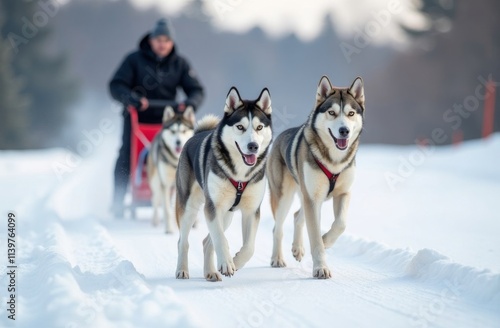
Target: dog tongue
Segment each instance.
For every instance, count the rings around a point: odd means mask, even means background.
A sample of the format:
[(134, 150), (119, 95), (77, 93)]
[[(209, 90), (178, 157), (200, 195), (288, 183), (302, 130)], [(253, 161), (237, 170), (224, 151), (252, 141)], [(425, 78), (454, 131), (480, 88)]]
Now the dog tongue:
[(182, 147), (176, 147), (175, 150), (177, 153), (181, 153), (182, 149)]
[(348, 139), (337, 139), (337, 146), (342, 149), (346, 148), (347, 147), (347, 143)]
[(257, 156), (255, 154), (251, 154), (249, 155), (244, 155), (245, 159), (245, 162), (249, 165), (254, 165), (256, 162)]

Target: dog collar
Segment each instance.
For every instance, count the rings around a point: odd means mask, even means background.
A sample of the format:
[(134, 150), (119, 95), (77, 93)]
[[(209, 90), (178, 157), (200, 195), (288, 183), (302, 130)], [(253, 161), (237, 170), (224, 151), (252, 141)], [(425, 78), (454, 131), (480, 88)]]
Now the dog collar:
[(314, 159), (317, 164), (329, 180), (330, 185), (329, 186), (329, 190), (327, 194), (328, 195), (332, 192), (335, 186), (336, 181), (340, 174), (341, 173), (335, 174), (333, 173), (328, 170), (325, 165), (323, 165), (315, 156)]
[(233, 212), (235, 208), (239, 203), (241, 199), (242, 194), (244, 191), (248, 183), (248, 181), (245, 182), (233, 180), (234, 179), (229, 178), (230, 181), (233, 186), (235, 187), (236, 191), (236, 196), (234, 204), (232, 206), (229, 211)]

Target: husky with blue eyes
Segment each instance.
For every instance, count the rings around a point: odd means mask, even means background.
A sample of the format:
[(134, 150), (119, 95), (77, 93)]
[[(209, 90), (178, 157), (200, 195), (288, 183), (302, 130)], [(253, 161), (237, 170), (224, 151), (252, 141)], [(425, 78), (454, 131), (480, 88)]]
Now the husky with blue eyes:
[[(178, 246), (178, 261), (176, 275), (177, 279), (188, 279), (188, 236), (200, 208), (204, 203), (204, 212), (209, 232), (203, 242), (204, 252), (204, 277), (209, 281), (221, 281), (223, 276), (232, 276), (235, 271), (243, 267), (254, 253), (255, 238), (260, 217), (260, 207), (265, 189), (265, 168), (268, 151), (272, 138), (271, 113), (271, 98), (267, 88), (263, 89), (256, 100), (242, 100), (237, 89), (233, 87), (229, 92), (225, 102), (223, 119), (212, 116), (206, 116), (199, 122), (194, 135), (186, 144), (180, 156), (176, 179), (177, 196), (176, 203), (176, 216), (180, 231)], [(224, 231), (229, 227), (235, 210), (240, 210), (242, 214), (243, 246), (233, 259)], [(215, 264), (214, 251), (216, 256), (217, 264)]]
[[(357, 77), (349, 88), (341, 88), (333, 87), (328, 78), (323, 75), (317, 89), (315, 105), (306, 123), (301, 126), (286, 130), (277, 137), (269, 157), (267, 167), (267, 176), (269, 184), (272, 210), (275, 221), (274, 238), (271, 267), (286, 267), (282, 249), (283, 225), (296, 192), (298, 192), (302, 207), (294, 214), (295, 221), (292, 253), (297, 261), (301, 261), (305, 252), (303, 244), (303, 226), (306, 222), (313, 262), (313, 276), (320, 279), (331, 278), (331, 273), (325, 261), (325, 249), (332, 246), (345, 229), (350, 196), (350, 190), (355, 174), (355, 158), (358, 147), (360, 134), (363, 128), (365, 104), (363, 82), (361, 78)], [(329, 231), (321, 236), (321, 220), (320, 213), (323, 202), (333, 198), (334, 221)]]

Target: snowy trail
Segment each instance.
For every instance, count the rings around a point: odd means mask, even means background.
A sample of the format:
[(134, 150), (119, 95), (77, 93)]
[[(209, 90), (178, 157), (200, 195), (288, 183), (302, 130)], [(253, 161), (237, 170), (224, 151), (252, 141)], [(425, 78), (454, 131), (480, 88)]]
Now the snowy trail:
[[(270, 268), (271, 236), (272, 220), (264, 220), (258, 233), (256, 254), (248, 264), (231, 278), (224, 278), (221, 283), (208, 283), (203, 278), (202, 269), (203, 259), (201, 241), (206, 234), (206, 229), (201, 228), (192, 232), (190, 240), (190, 269), (192, 279), (186, 281), (174, 279), (176, 260), (176, 236), (163, 236), (160, 228), (153, 234), (148, 222), (128, 222), (126, 227), (116, 228), (121, 223), (111, 222), (106, 224), (117, 244), (119, 249), (128, 254), (131, 261), (152, 285), (169, 285), (186, 305), (190, 306), (206, 327), (216, 326), (227, 327), (287, 326), (307, 327), (323, 325), (327, 322), (347, 324), (351, 326), (373, 326), (373, 322), (381, 322), (387, 327), (416, 326), (446, 327), (450, 325), (450, 320), (463, 327), (480, 326), (494, 326), (500, 322), (496, 311), (500, 306), (500, 275), (486, 272), (481, 279), (481, 272), (452, 263), (443, 256), (430, 250), (424, 250), (416, 255), (406, 250), (393, 250), (376, 243), (371, 243), (348, 236), (342, 237), (333, 249), (328, 250), (328, 262), (333, 270), (333, 280), (322, 281), (311, 279), (312, 265), (311, 257), (307, 257), (302, 264), (294, 261), (290, 252), (286, 255), (288, 268)], [(240, 226), (235, 218), (229, 233), (231, 247), (234, 253), (241, 243), (238, 233)], [(463, 275), (452, 270), (471, 270), (467, 279), (476, 279), (475, 284), (486, 294), (473, 296), (470, 284), (462, 280)], [(432, 266), (439, 263), (441, 275), (435, 278)], [(148, 241), (143, 250), (137, 243)], [(291, 237), (291, 226), (288, 224), (287, 235)], [(285, 238), (287, 243), (291, 245), (291, 238)], [(134, 231), (134, 236), (131, 240), (130, 231)]]
[[(10, 188), (2, 192), (2, 211), (15, 210), (19, 216), (18, 239), (19, 290), (17, 327), (50, 327), (276, 327), (304, 327), (334, 325), (351, 327), (500, 327), (500, 276), (498, 260), (498, 206), (490, 198), (499, 191), (500, 175), (496, 167), (500, 146), (500, 138), (480, 147), (477, 156), (491, 157), (488, 166), (474, 176), (467, 175), (467, 182), (475, 193), (467, 195), (475, 204), (485, 204), (479, 213), (483, 224), (477, 225), (467, 245), (464, 240), (470, 228), (466, 223), (471, 208), (453, 208), (453, 224), (447, 216), (437, 226), (435, 217), (410, 216), (404, 206), (440, 196), (443, 203), (451, 203), (459, 193), (452, 189), (450, 198), (446, 199), (441, 188), (434, 188), (422, 197), (419, 187), (428, 189), (425, 183), (419, 186), (421, 180), (439, 178), (434, 172), (444, 165), (439, 159), (447, 151), (442, 151), (429, 160), (429, 167), (421, 167), (421, 175), (410, 181), (395, 197), (406, 198), (406, 203), (395, 204), (395, 209), (386, 217), (374, 211), (387, 194), (369, 194), (387, 168), (386, 158), (377, 160), (380, 154), (403, 154), (398, 150), (376, 147), (366, 150), (369, 156), (364, 165), (361, 153), (360, 175), (348, 230), (327, 253), (327, 260), (334, 277), (329, 280), (312, 279), (312, 262), (305, 237), (306, 256), (300, 264), (291, 255), (292, 219), (290, 214), (285, 224), (284, 247), (287, 268), (270, 268), (273, 224), (267, 194), (264, 198), (254, 257), (235, 276), (218, 283), (205, 282), (202, 273), (203, 256), (201, 242), (207, 232), (201, 213), (198, 228), (191, 231), (189, 260), (191, 280), (175, 280), (174, 275), (177, 257), (177, 234), (165, 235), (162, 227), (153, 228), (149, 222), (150, 210), (143, 211), (141, 220), (111, 220), (104, 214), (108, 203), (111, 165), (103, 167), (103, 157), (91, 158), (81, 164), (75, 173), (62, 180), (55, 178), (51, 164), (64, 159), (68, 152), (57, 150), (26, 153), (12, 153), (0, 155), (1, 182)], [(237, 214), (226, 234), (233, 254), (241, 247), (241, 220)], [(5, 304), (6, 268), (2, 259), (0, 269), (0, 303)], [(439, 253), (436, 248), (464, 254), (466, 266)], [(331, 224), (331, 205), (323, 206), (323, 230)], [(465, 148), (460, 152), (451, 154), (454, 162), (463, 162), (462, 158), (470, 155), (472, 149)], [(0, 253), (5, 254), (5, 225), (0, 226)], [(4, 307), (0, 311), (0, 326), (7, 326), (6, 313)], [(370, 200), (363, 207), (356, 203), (365, 198)], [(103, 146), (101, 152), (109, 157), (108, 147)], [(434, 224), (432, 239), (425, 238)], [(451, 171), (442, 179), (453, 181)], [(444, 229), (455, 231), (453, 235), (443, 234)], [(462, 167), (458, 166), (456, 175), (462, 177)], [(419, 220), (420, 227), (411, 225)], [(494, 269), (481, 269), (487, 265)], [(475, 268), (471, 263), (482, 264)]]

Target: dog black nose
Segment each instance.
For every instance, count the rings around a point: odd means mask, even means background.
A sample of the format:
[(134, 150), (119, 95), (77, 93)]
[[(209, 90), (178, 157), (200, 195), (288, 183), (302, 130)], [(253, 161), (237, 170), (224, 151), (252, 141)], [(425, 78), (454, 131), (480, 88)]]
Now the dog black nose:
[(252, 153), (257, 153), (259, 146), (256, 142), (250, 142), (247, 146), (248, 150)]
[(181, 145), (181, 141), (179, 140), (176, 141), (176, 146), (180, 146)]
[(349, 130), (347, 127), (341, 127), (340, 129), (339, 127), (339, 132), (341, 137), (346, 138), (348, 136), (350, 131)]

